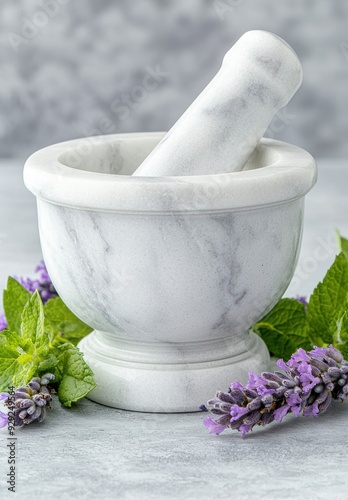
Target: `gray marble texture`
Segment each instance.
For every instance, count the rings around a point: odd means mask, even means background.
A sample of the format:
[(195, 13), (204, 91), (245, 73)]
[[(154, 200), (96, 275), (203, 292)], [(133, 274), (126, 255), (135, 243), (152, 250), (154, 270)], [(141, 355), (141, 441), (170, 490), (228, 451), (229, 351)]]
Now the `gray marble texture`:
[[(201, 423), (202, 414), (161, 415), (129, 412), (116, 410), (84, 400), (69, 411), (56, 404), (43, 425), (18, 431), (18, 494), (22, 500), (43, 499), (80, 500), (96, 498), (107, 499), (178, 499), (199, 500), (212, 498), (245, 500), (268, 499), (345, 500), (348, 494), (347, 459), (347, 433), (348, 405), (334, 404), (328, 412), (316, 420), (290, 417), (281, 424), (273, 424), (263, 429), (257, 429), (242, 441), (238, 433), (226, 433), (218, 437), (209, 435)], [(333, 231), (338, 228), (348, 237), (347, 203), (345, 177), (345, 161), (325, 160), (319, 162), (319, 182), (307, 197), (302, 250), (293, 282), (286, 294), (290, 296), (296, 293), (308, 294), (323, 276), (334, 258), (335, 250)], [(40, 257), (34, 198), (25, 189), (21, 181), (21, 162), (2, 161), (0, 165), (0, 232), (2, 236), (0, 251), (0, 286), (4, 285), (8, 273), (29, 274)], [(6, 433), (0, 432), (0, 494), (3, 499), (13, 498), (5, 490), (6, 460)]]
[(224, 56), (220, 70), (207, 86), (164, 137), (160, 143), (142, 163), (132, 175), (139, 176), (163, 176), (196, 175), (241, 171), (275, 115), (287, 104), (302, 82), (302, 70), (301, 63), (291, 47), (276, 35), (262, 30), (252, 30), (244, 34)]
[[(304, 82), (296, 96), (273, 122), (269, 130), (270, 137), (291, 142), (308, 150), (315, 156), (346, 156), (348, 152), (348, 101), (346, 97), (348, 73), (348, 40), (347, 27), (348, 3), (342, 0), (332, 2), (325, 0), (200, 0), (72, 0), (1, 0), (0, 8), (0, 157), (24, 157), (43, 146), (76, 137), (118, 132), (168, 130), (203, 89), (219, 69), (223, 55), (246, 30), (259, 29), (271, 31), (288, 41), (299, 56), (304, 68)], [(150, 76), (153, 89), (147, 90), (143, 84)], [(46, 5), (46, 17), (42, 5)]]

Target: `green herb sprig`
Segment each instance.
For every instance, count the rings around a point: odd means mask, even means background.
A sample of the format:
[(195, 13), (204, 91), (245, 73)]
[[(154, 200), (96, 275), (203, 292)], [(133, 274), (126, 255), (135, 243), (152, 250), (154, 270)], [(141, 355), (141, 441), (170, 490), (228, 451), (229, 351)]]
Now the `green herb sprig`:
[(338, 235), (340, 253), (336, 258), (334, 262), (327, 272), (322, 282), (318, 284), (306, 305), (294, 299), (286, 298), (281, 299), (271, 311), (260, 321), (253, 326), (252, 330), (264, 340), (271, 354), (279, 358), (288, 359), (299, 347), (308, 350), (314, 345), (321, 347), (332, 345), (341, 351), (344, 357), (348, 359), (348, 240)]
[(96, 385), (92, 371), (83, 359), (83, 355), (76, 346), (79, 340), (93, 330), (76, 317), (67, 307), (59, 297), (53, 298), (43, 304), (38, 291), (32, 294), (21, 285), (16, 279), (9, 277), (6, 290), (3, 295), (4, 311), (8, 325), (6, 330), (0, 331), (0, 391), (6, 391), (9, 386), (20, 386), (25, 385), (34, 377), (39, 377), (48, 372), (52, 373), (55, 377), (54, 381), (57, 386), (59, 399), (63, 405), (70, 407), (72, 403), (77, 401), (87, 395)]

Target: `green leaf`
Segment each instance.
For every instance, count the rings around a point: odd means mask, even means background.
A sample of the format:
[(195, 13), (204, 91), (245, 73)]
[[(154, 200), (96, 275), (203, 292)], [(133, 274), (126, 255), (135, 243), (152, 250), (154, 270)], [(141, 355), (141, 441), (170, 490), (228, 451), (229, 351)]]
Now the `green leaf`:
[[(55, 370), (59, 362), (57, 357), (53, 354), (49, 354), (48, 357), (41, 362), (38, 367), (38, 373), (41, 375), (48, 372), (52, 373), (56, 371)], [(59, 380), (55, 380), (56, 383)]]
[(56, 355), (58, 359), (58, 369), (60, 373), (60, 382), (58, 390), (58, 395), (59, 399), (63, 405), (70, 407), (72, 402), (75, 402), (87, 395), (90, 391), (96, 387), (93, 372), (83, 359), (83, 355), (78, 348), (69, 343), (65, 343), (56, 348)]
[(328, 271), (322, 282), (318, 284), (311, 297), (308, 306), (308, 319), (311, 336), (320, 337), (325, 343), (329, 343), (333, 342), (333, 337), (336, 331), (337, 321), (348, 307), (348, 261), (343, 253), (340, 253)]
[(333, 345), (342, 352), (343, 356), (348, 360), (348, 309), (342, 315), (336, 322), (336, 330), (333, 335)]
[(38, 367), (47, 357), (50, 351), (53, 347), (52, 340), (52, 336), (44, 331), (44, 311), (41, 299), (37, 291), (33, 295), (29, 294), (29, 299), (22, 310), (20, 327), (18, 332), (3, 331), (0, 335), (0, 383), (2, 390), (6, 390), (5, 386), (12, 385), (18, 386), (27, 384), (33, 376), (38, 375)]
[(19, 348), (21, 340), (17, 333), (5, 330), (0, 333), (0, 391), (7, 391), (8, 387), (12, 384), (13, 378), (18, 370), (19, 366), (18, 359), (21, 355)]
[(18, 281), (11, 277), (8, 277), (7, 288), (3, 293), (3, 302), (4, 310), (6, 318), (8, 325), (8, 330), (20, 333), (21, 316), (24, 308), (31, 296), (30, 292), (25, 289)]
[(338, 237), (339, 244), (339, 248), (340, 250), (345, 256), (348, 260), (348, 240), (341, 236), (338, 231), (336, 233)]
[(280, 358), (289, 359), (291, 355), (295, 351), (300, 347), (308, 350), (311, 346), (308, 333), (307, 317), (305, 305), (296, 300), (286, 298), (280, 300), (272, 310), (260, 321), (253, 326), (253, 331), (259, 335), (265, 342), (270, 352), (275, 356)]
[(58, 297), (48, 301), (44, 306), (47, 328), (55, 328), (56, 333), (59, 334), (62, 340), (70, 342), (75, 345), (84, 337), (92, 331), (93, 329), (87, 325), (74, 315), (72, 311), (64, 304), (60, 297)]
[(22, 313), (20, 331), (23, 338), (30, 338), (33, 343), (37, 346), (39, 346), (45, 342), (44, 321), (44, 311), (42, 302), (39, 294), (37, 289), (25, 306)]
[(32, 295), (13, 278), (9, 278), (7, 289), (4, 293), (4, 305), (9, 327), (13, 327), (15, 331), (8, 331), (0, 332), (0, 390), (7, 390), (9, 385), (24, 385), (33, 377), (49, 371), (56, 375), (56, 382), (60, 382), (59, 397), (63, 404), (67, 406), (83, 397), (95, 387), (95, 383), (93, 373), (83, 359), (82, 353), (69, 341), (76, 343), (93, 330), (72, 313), (59, 298), (48, 301), (44, 308), (38, 290)]

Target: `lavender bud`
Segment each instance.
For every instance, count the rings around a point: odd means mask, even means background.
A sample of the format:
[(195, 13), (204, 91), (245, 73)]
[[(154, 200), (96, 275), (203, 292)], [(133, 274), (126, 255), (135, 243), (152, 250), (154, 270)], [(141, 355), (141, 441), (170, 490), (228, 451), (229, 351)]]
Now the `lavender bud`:
[(38, 422), (40, 422), (40, 423), (45, 419), (46, 413), (46, 408), (44, 407), (41, 408), (41, 413), (38, 418)]
[(340, 378), (337, 382), (341, 387), (342, 385), (342, 387), (346, 384), (347, 380), (343, 378)]
[(18, 399), (29, 399), (30, 397), (31, 396), (27, 393), (22, 391), (16, 391), (15, 394), (15, 398)]
[(24, 419), (26, 418), (27, 414), (27, 410), (25, 409), (23, 410), (22, 410), (18, 413), (18, 417), (23, 420)]
[(232, 405), (228, 403), (222, 403), (220, 406), (221, 411), (225, 412), (229, 414), (230, 414), (230, 412)]
[(316, 377), (319, 377), (321, 374), (321, 372), (317, 367), (313, 366), (311, 367), (312, 371), (312, 375)]
[(31, 415), (27, 416), (27, 418), (23, 419), (23, 423), (26, 425), (28, 425), (34, 421), (35, 419), (34, 415)]
[(327, 368), (328, 368), (327, 364), (320, 360), (316, 358), (312, 359), (311, 360), (311, 365), (312, 365), (316, 367), (322, 372), (326, 372)]
[(24, 399), (26, 400), (20, 400), (19, 405), (19, 409), (24, 408), (28, 408), (34, 404), (34, 402), (33, 401), (29, 399)]
[(35, 419), (36, 419), (40, 416), (41, 412), (41, 408), (40, 407), (36, 407), (35, 412), (31, 415), (35, 421)]
[(16, 416), (14, 420), (14, 425), (19, 427), (23, 425), (23, 420), (18, 417), (20, 416)]
[(228, 415), (224, 415), (217, 419), (217, 423), (220, 425), (228, 425), (230, 421), (230, 417), (231, 418), (229, 414)]
[(262, 404), (261, 398), (259, 397), (257, 397), (257, 398), (248, 403), (247, 408), (251, 411), (256, 410), (260, 408), (261, 408)]
[(33, 380), (28, 383), (28, 384), (30, 388), (34, 391), (38, 392), (40, 389), (40, 384), (34, 380)]
[(25, 386), (22, 386), (15, 389), (17, 390), (14, 392), (22, 392), (28, 394), (29, 394), (29, 388)]
[(322, 384), (317, 384), (314, 388), (314, 392), (318, 393), (319, 394), (323, 391), (325, 386)]
[(262, 398), (262, 402), (265, 406), (266, 407), (270, 406), (272, 404), (273, 400), (273, 396), (270, 394), (268, 394), (263, 397)]
[(210, 400), (206, 403), (210, 406), (214, 406), (214, 408), (217, 404), (218, 406), (220, 402), (219, 402), (218, 398), (214, 398)]
[(255, 424), (260, 420), (261, 416), (261, 415), (260, 411), (256, 410), (251, 413), (243, 420), (244, 424), (249, 425), (253, 425)]
[(328, 355), (332, 358), (338, 363), (340, 363), (344, 362), (344, 360), (341, 352), (337, 349), (332, 346), (330, 346)]
[(260, 375), (267, 380), (275, 382), (279, 385), (281, 385), (283, 378), (284, 377), (280, 377), (275, 373), (268, 372), (264, 372)]
[(341, 370), (337, 367), (330, 367), (329, 369), (328, 367), (328, 372), (331, 377), (337, 378), (341, 377)]
[(251, 399), (257, 398), (258, 396), (258, 395), (257, 391), (253, 390), (249, 388), (246, 388), (244, 392), (247, 397)]
[(296, 384), (293, 380), (288, 379), (284, 379), (282, 382), (282, 385), (288, 388), (294, 388)]
[(216, 396), (216, 397), (222, 401), (232, 404), (235, 404), (235, 401), (230, 394), (222, 392), (223, 391), (217, 391)]
[(237, 388), (234, 388), (233, 390), (232, 388), (230, 394), (236, 402), (236, 404), (242, 403), (243, 402), (245, 397), (244, 394), (241, 389)]
[(245, 417), (242, 417), (237, 420), (229, 423), (229, 427), (232, 429), (237, 429), (243, 424), (244, 418)]
[(279, 384), (277, 382), (269, 381), (268, 380), (267, 387), (269, 389), (273, 389), (275, 390), (279, 388)]
[(56, 376), (51, 373), (46, 373), (41, 379), (41, 385), (45, 385), (49, 384), (49, 382), (54, 380)]
[(274, 414), (271, 412), (266, 412), (262, 414), (261, 419), (259, 423), (261, 424), (259, 425), (266, 425), (270, 423), (274, 420)]
[(283, 396), (287, 390), (287, 388), (283, 386), (284, 387), (279, 387), (276, 391), (276, 395), (279, 397)]
[(325, 401), (318, 405), (318, 408), (320, 413), (324, 413), (327, 409), (331, 403), (332, 399), (332, 397), (331, 393), (332, 392), (328, 393), (327, 398), (326, 397)]
[(319, 395), (316, 400), (317, 403), (320, 404), (324, 402), (326, 400), (329, 393), (328, 391), (323, 391), (322, 394)]
[(213, 409), (210, 409), (210, 412), (215, 415), (222, 415), (225, 413), (219, 409), (215, 408), (211, 408)]
[(36, 405), (34, 404), (28, 408), (27, 411), (28, 415), (32, 415), (35, 411), (36, 409)]
[(288, 375), (287, 375), (284, 373), (277, 371), (276, 371), (273, 373), (279, 377), (279, 378), (284, 379), (289, 379)]
[(37, 406), (46, 406), (46, 402), (40, 394), (38, 394), (33, 396), (33, 400)]

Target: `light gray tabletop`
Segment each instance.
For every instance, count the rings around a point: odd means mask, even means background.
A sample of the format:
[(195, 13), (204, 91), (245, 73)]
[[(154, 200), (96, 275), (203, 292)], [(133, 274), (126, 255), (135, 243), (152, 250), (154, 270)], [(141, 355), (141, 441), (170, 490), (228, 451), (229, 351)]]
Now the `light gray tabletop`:
[[(348, 499), (347, 453), (348, 403), (341, 405), (335, 402), (327, 412), (317, 419), (288, 416), (282, 424), (275, 423), (265, 428), (257, 428), (243, 440), (237, 432), (225, 432), (219, 437), (209, 435), (201, 422), (204, 416), (199, 413), (170, 415), (135, 413), (107, 408), (84, 399), (69, 410), (61, 408), (57, 401), (43, 424), (17, 430), (17, 492), (22, 500), (43, 499), (179, 499), (210, 499), (214, 498), (245, 499)], [(334, 259), (336, 249), (334, 235), (335, 227), (348, 237), (348, 166), (344, 160), (323, 160), (319, 163), (319, 181), (307, 198), (303, 242), (295, 278), (287, 291), (287, 296), (308, 295), (323, 276)], [(21, 162), (3, 160), (0, 164), (0, 285), (4, 288), (8, 274), (30, 275), (41, 257), (36, 216), (35, 200), (24, 187), (21, 178)], [(8, 434), (3, 429), (0, 433), (0, 498), (12, 498), (6, 487)]]

